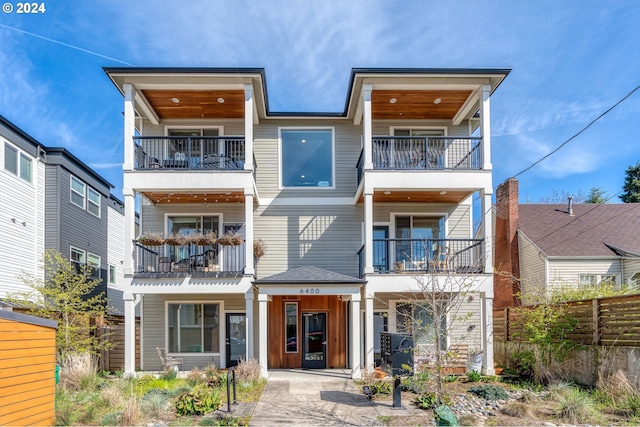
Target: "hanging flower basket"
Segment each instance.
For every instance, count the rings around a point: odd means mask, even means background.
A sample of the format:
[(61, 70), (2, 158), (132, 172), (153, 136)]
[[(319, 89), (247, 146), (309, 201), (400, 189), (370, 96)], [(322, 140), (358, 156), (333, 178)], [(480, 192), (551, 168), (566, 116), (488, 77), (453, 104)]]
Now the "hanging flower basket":
[(165, 241), (161, 234), (150, 232), (148, 232), (138, 238), (137, 241), (140, 244), (146, 246), (158, 246), (163, 245)]
[(238, 246), (242, 244), (244, 240), (240, 234), (232, 231), (228, 231), (228, 232), (218, 238), (218, 244), (225, 246)]
[(267, 247), (266, 243), (261, 239), (258, 239), (253, 242), (254, 255), (256, 258), (260, 258), (264, 255), (265, 255)]
[(182, 246), (189, 242), (187, 236), (176, 234), (172, 234), (172, 235), (165, 238), (164, 240), (167, 245), (174, 246)]
[(193, 244), (201, 246), (211, 246), (216, 245), (217, 241), (218, 241), (216, 232), (209, 232), (205, 234), (199, 233), (190, 236)]

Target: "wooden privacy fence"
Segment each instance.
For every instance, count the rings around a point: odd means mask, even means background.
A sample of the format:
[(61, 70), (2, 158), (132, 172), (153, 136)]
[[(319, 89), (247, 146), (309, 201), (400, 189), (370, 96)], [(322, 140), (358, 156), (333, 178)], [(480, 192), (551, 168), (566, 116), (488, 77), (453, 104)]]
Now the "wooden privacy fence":
[[(119, 321), (110, 325), (100, 327), (100, 334), (108, 334), (108, 338), (112, 344), (111, 349), (102, 351), (100, 359), (100, 369), (114, 372), (120, 370), (124, 370), (124, 336), (125, 332), (124, 325), (124, 321)], [(136, 334), (135, 341), (136, 345), (135, 356), (135, 365), (136, 369), (140, 368), (140, 321), (136, 318)]]
[[(640, 294), (626, 296), (602, 298), (590, 300), (574, 301), (566, 303), (567, 308), (566, 317), (577, 321), (576, 327), (565, 335), (567, 339), (585, 345), (625, 346), (630, 347), (640, 347)], [(517, 341), (522, 340), (522, 312), (536, 307), (510, 307), (493, 310), (493, 327), (494, 341)]]

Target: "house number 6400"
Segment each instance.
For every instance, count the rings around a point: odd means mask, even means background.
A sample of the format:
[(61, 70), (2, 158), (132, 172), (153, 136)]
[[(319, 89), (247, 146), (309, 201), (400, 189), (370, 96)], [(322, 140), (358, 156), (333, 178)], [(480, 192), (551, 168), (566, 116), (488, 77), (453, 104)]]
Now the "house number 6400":
[(318, 294), (320, 293), (320, 289), (318, 288), (301, 288), (300, 290), (300, 294)]

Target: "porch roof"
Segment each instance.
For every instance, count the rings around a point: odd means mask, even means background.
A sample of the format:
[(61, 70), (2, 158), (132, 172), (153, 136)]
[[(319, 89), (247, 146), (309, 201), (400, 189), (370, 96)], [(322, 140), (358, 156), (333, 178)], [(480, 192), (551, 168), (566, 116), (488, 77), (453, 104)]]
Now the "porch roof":
[(312, 266), (304, 266), (296, 268), (290, 269), (284, 272), (262, 278), (254, 281), (255, 285), (268, 284), (308, 284), (312, 283), (337, 284), (367, 284), (366, 280), (338, 273)]

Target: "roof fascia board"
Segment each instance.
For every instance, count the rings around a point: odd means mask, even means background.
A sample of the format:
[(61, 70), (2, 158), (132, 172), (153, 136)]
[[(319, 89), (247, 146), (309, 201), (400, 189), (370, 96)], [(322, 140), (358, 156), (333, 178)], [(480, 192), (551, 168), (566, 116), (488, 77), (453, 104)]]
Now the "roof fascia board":
[(479, 107), (480, 91), (475, 89), (467, 99), (456, 115), (452, 118), (452, 124), (455, 126), (459, 125), (469, 114), (472, 109), (477, 110)]
[(549, 256), (535, 243), (523, 232), (519, 229), (518, 228), (517, 233), (520, 235), (540, 253), (538, 254), (542, 254), (545, 258), (549, 258)]

